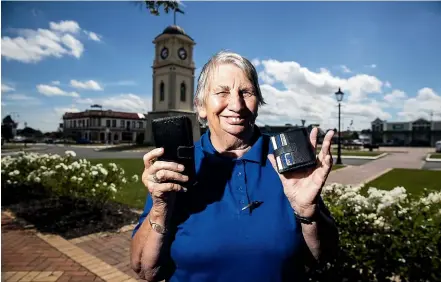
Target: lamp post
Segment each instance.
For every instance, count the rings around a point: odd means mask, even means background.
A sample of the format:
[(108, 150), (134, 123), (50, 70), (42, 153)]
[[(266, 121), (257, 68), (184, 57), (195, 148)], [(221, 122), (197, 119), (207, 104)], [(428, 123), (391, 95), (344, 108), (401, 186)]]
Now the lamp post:
[(336, 164), (342, 165), (341, 154), (341, 121), (341, 102), (343, 99), (344, 94), (341, 90), (340, 87), (336, 93), (335, 93), (337, 101), (338, 101), (338, 148), (337, 155), (338, 153)]

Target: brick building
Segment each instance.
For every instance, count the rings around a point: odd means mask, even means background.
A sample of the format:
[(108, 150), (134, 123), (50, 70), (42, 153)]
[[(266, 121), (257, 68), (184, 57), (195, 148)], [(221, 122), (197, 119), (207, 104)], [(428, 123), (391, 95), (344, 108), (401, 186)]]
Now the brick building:
[(82, 112), (68, 112), (63, 115), (63, 127), (64, 137), (67, 139), (79, 140), (80, 139), (89, 140), (95, 143), (114, 143), (135, 142), (139, 138), (145, 139), (144, 138), (146, 123), (146, 118), (144, 114), (106, 110), (87, 110)]

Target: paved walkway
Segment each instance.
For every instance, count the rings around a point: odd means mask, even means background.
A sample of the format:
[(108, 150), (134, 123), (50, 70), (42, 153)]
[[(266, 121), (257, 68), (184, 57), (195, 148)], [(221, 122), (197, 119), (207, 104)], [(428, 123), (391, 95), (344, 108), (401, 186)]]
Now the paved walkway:
[[(111, 281), (115, 282), (130, 281), (137, 281), (133, 272), (130, 273), (130, 269), (125, 269), (125, 273), (59, 236), (53, 235), (44, 235), (32, 229), (27, 229), (23, 227), (23, 223), (18, 223), (11, 214), (2, 211), (1, 219), (2, 221), (2, 245), (1, 249), (2, 253), (2, 258), (1, 262), (2, 266), (2, 281), (8, 282), (17, 281), (86, 281)], [(120, 253), (124, 258), (128, 265), (128, 249), (123, 248), (124, 255)], [(99, 245), (105, 250), (107, 246)], [(124, 248), (130, 244), (123, 244)]]
[(384, 157), (369, 162), (360, 166), (351, 166), (331, 172), (326, 183), (328, 184), (333, 183), (339, 183), (349, 185), (356, 185), (370, 181), (387, 172), (392, 168), (407, 168), (420, 169), (424, 164), (424, 160), (430, 148), (415, 148), (406, 152), (390, 153)]

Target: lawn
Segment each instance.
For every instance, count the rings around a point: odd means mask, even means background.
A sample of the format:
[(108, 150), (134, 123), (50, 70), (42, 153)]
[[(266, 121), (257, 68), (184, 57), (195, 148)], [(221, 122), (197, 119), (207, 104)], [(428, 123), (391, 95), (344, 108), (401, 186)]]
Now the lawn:
[(27, 147), (25, 147), (23, 143), (16, 144), (12, 143), (7, 143), (9, 144), (5, 144), (1, 146), (1, 150), (4, 151), (2, 150), (6, 151), (11, 150), (16, 150), (24, 148), (26, 148), (30, 147), (29, 143), (28, 145), (27, 143)]
[[(120, 191), (116, 196), (115, 201), (131, 206), (135, 208), (144, 208), (145, 200), (147, 195), (147, 191), (146, 187), (142, 183), (140, 179), (138, 183), (135, 183), (127, 189)], [(137, 174), (140, 178), (144, 168), (144, 165), (141, 159), (91, 159), (90, 162), (94, 164), (103, 163), (101, 164), (106, 165), (112, 162), (116, 164), (124, 169), (127, 176), (132, 176), (130, 175)]]
[(439, 159), (441, 159), (441, 153), (434, 153), (430, 155), (430, 158)]
[(441, 190), (441, 171), (426, 170), (414, 169), (400, 169), (396, 168), (381, 176), (373, 180), (365, 185), (365, 190), (369, 187), (374, 187), (379, 189), (390, 190), (398, 186), (402, 186), (410, 193), (416, 195), (420, 193), (425, 187), (429, 190)]
[[(125, 204), (135, 208), (143, 208), (147, 194), (147, 190), (140, 180), (139, 182), (134, 184), (129, 188), (122, 191), (116, 195), (115, 201)], [(105, 165), (112, 162), (120, 166), (125, 170), (125, 174), (128, 175), (138, 174), (140, 178), (144, 167), (142, 160), (134, 159), (92, 159), (90, 163), (96, 164), (101, 163)], [(333, 170), (342, 168), (346, 165), (334, 165), (332, 169)]]
[(345, 167), (345, 165), (340, 165), (334, 164), (332, 168), (332, 170), (335, 170)]
[[(377, 151), (371, 151), (373, 152), (367, 151), (358, 151), (342, 150), (341, 154), (343, 155), (341, 156), (358, 156), (375, 157), (380, 155), (384, 153), (385, 152)], [(337, 155), (337, 151), (335, 150), (336, 151), (332, 151), (332, 154), (336, 156)]]
[[(369, 157), (367, 156), (376, 157), (386, 152), (383, 151), (376, 151), (358, 150), (352, 150), (342, 149), (341, 152), (342, 156), (364, 156)], [(331, 151), (333, 156), (337, 156), (337, 149), (333, 147), (332, 151)], [(320, 145), (317, 149), (317, 153), (319, 153), (321, 148)]]

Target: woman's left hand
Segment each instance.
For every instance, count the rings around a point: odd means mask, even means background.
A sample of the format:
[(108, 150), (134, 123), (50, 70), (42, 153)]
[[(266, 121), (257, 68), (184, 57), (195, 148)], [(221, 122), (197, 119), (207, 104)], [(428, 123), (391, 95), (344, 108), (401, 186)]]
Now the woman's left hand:
[[(329, 130), (325, 136), (322, 145), (317, 161), (317, 166), (306, 170), (289, 172), (283, 174), (279, 174), (282, 184), (284, 188), (284, 192), (292, 207), (300, 216), (307, 217), (313, 216), (316, 210), (317, 202), (319, 196), (322, 188), (325, 183), (333, 164), (333, 162), (330, 150), (332, 138), (334, 134), (334, 130)], [(318, 128), (313, 128), (310, 134), (310, 140), (316, 152), (317, 142)], [(274, 156), (271, 153), (268, 157), (274, 168), (277, 172), (277, 168)]]

